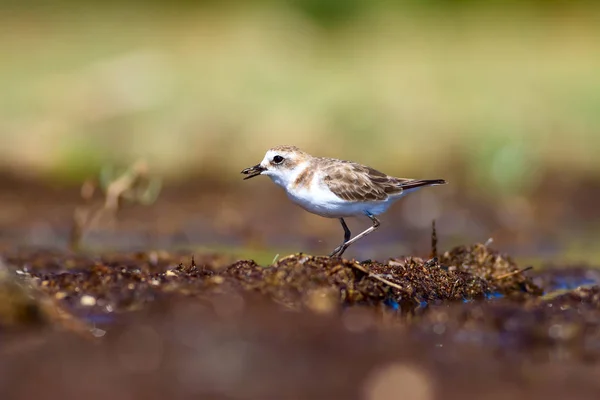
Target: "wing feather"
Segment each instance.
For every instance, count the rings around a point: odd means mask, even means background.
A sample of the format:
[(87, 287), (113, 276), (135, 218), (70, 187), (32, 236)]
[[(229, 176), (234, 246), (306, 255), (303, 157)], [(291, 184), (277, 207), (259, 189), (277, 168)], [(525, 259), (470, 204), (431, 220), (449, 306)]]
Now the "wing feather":
[(349, 201), (382, 201), (387, 199), (388, 197), (401, 194), (406, 189), (411, 189), (423, 186), (427, 186), (446, 183), (441, 179), (431, 180), (424, 180), (406, 179), (393, 177), (367, 166), (347, 161), (328, 159), (321, 159), (321, 169), (323, 173), (323, 181), (332, 192), (342, 199)]
[(369, 167), (350, 162), (335, 160), (335, 163), (331, 162), (325, 163), (321, 169), (324, 173), (323, 180), (328, 187), (334, 194), (343, 199), (349, 201), (379, 201), (386, 200), (390, 195), (401, 193), (403, 189), (398, 184), (398, 180)]

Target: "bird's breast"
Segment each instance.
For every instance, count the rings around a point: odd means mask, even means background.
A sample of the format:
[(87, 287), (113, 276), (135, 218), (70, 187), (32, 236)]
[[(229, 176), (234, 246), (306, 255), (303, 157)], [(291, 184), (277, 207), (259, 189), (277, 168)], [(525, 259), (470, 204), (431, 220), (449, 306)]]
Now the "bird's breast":
[(307, 211), (324, 217), (335, 218), (359, 214), (364, 213), (353, 204), (340, 198), (328, 189), (328, 187), (318, 180), (318, 176), (314, 176), (310, 183), (300, 186), (295, 186), (291, 185), (286, 188), (287, 196), (294, 202)]

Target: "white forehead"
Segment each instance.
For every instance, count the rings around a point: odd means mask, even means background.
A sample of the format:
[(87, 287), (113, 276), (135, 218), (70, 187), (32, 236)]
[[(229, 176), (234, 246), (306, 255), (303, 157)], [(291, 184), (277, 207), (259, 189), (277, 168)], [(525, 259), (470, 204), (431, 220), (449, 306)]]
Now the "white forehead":
[(265, 159), (271, 160), (274, 156), (280, 154), (276, 151), (272, 150), (268, 150), (265, 155)]
[(293, 154), (291, 152), (285, 151), (280, 151), (271, 149), (266, 152), (264, 160), (269, 160), (269, 161), (273, 159), (276, 155), (279, 155), (283, 157), (289, 157)]

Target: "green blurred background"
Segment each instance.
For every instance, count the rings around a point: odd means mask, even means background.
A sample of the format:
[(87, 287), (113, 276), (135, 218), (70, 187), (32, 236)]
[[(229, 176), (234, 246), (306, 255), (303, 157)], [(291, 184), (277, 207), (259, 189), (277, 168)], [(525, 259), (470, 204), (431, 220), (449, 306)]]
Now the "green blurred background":
[(0, 168), (18, 176), (37, 177), (48, 181), (78, 183), (104, 165), (143, 158), (168, 181), (184, 181), (191, 176), (200, 187), (203, 178), (239, 185), (239, 170), (260, 160), (267, 148), (279, 144), (295, 144), (315, 154), (357, 160), (396, 175), (420, 178), (446, 178), (471, 197), (504, 202), (509, 209), (532, 207), (533, 194), (550, 181), (542, 200), (560, 190), (574, 190), (600, 182), (600, 115), (600, 7), (593, 1), (357, 0), (129, 1), (3, 1), (0, 11)]

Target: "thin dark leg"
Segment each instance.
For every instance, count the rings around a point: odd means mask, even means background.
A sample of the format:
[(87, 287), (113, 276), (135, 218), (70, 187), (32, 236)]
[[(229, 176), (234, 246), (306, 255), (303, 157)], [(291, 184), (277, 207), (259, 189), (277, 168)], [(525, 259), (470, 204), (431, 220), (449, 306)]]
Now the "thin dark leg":
[(344, 245), (346, 243), (350, 240), (351, 236), (351, 232), (348, 227), (343, 218), (339, 218), (339, 220), (344, 230), (344, 239), (343, 243), (334, 250), (330, 255), (330, 257), (334, 256), (339, 249), (341, 249)]
[(351, 232), (346, 224), (344, 219), (343, 218), (339, 218), (339, 219), (344, 230), (344, 243), (348, 242), (350, 240), (351, 236)]
[(334, 250), (330, 256), (332, 257), (334, 256), (341, 257), (342, 255), (349, 246), (358, 240), (364, 237), (376, 230), (380, 225), (380, 221), (374, 216), (370, 214), (365, 214), (370, 218), (372, 222), (372, 226), (367, 229), (349, 240), (345, 240), (345, 242)]

